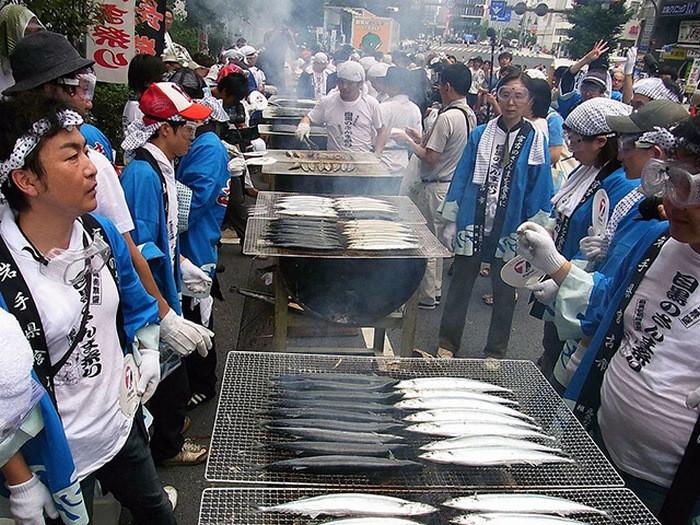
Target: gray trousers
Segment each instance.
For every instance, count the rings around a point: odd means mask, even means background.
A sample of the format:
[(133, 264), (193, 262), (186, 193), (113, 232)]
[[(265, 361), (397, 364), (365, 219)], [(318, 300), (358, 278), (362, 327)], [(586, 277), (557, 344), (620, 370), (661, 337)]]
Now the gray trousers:
[[(481, 259), (477, 256), (466, 256), (456, 255), (453, 266), (453, 275), (444, 305), (440, 328), (439, 338), (440, 346), (453, 352), (457, 356), (462, 358), (460, 346), (470, 300), (475, 282), (479, 274)], [(494, 301), (488, 335), (484, 353), (486, 357), (504, 358), (507, 352), (515, 306), (515, 289), (503, 282), (500, 276), (500, 271), (504, 264), (501, 259), (494, 259), (491, 263), (491, 276)]]

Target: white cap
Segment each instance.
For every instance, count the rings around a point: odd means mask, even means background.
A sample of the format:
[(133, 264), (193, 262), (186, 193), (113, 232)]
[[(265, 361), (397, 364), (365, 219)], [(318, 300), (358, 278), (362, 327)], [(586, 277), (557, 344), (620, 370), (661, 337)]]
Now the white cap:
[(245, 54), (241, 53), (241, 49), (232, 48), (222, 52), (222, 56), (227, 63), (230, 60), (234, 60), (242, 63), (245, 59)]
[(363, 82), (365, 79), (365, 70), (359, 63), (351, 61), (347, 61), (338, 65), (337, 70), (337, 78), (354, 82)]
[(312, 63), (317, 64), (327, 64), (329, 63), (329, 59), (327, 55), (325, 53), (321, 52), (317, 52), (312, 58)]
[(530, 78), (535, 79), (547, 80), (547, 76), (541, 71), (537, 69), (531, 68), (533, 69), (527, 69), (525, 72)]
[(366, 71), (368, 71), (371, 66), (377, 63), (375, 57), (371, 56), (366, 56), (359, 59), (359, 62), (365, 70)]
[(257, 55), (258, 51), (253, 46), (249, 45), (244, 45), (238, 49), (243, 55), (248, 56)]
[(386, 63), (381, 62), (372, 65), (367, 72), (367, 77), (382, 78), (386, 77), (388, 69), (392, 66)]

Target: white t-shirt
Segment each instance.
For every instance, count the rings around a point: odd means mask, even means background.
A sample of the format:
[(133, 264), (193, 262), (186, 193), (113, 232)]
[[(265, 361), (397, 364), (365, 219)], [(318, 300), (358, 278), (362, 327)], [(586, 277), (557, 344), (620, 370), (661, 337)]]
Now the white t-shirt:
[(256, 66), (252, 66), (248, 68), (255, 80), (258, 90), (262, 92), (262, 89), (266, 80), (266, 75), (261, 69)]
[(598, 419), (605, 444), (615, 464), (627, 473), (665, 487), (671, 484), (698, 417), (698, 411), (685, 407), (686, 396), (700, 385), (700, 347), (697, 342), (700, 338), (700, 255), (687, 245), (670, 238), (664, 246), (642, 281), (624, 313), (624, 337), (619, 349), (611, 360), (604, 377)]
[[(118, 290), (106, 264), (99, 274), (92, 276), (90, 316), (86, 335), (54, 378), (57, 405), (76, 468), (77, 478), (81, 480), (107, 463), (121, 450), (130, 432), (133, 419), (125, 416), (119, 408), (120, 386), (123, 373), (123, 354), (115, 325), (119, 301)], [(40, 272), (40, 265), (28, 250), (34, 250), (17, 226), (12, 212), (6, 208), (0, 224), (0, 231), (32, 295), (40, 315), (51, 362), (57, 363), (69, 348), (69, 337), (78, 331), (82, 318), (81, 290)], [(81, 223), (75, 221), (68, 249), (83, 249), (83, 230)]]
[(178, 204), (176, 183), (174, 167), (172, 163), (159, 148), (148, 141), (144, 146), (152, 155), (159, 165), (165, 181), (168, 200), (167, 229), (171, 262), (175, 268), (175, 263), (176, 247), (178, 231)]
[[(400, 94), (390, 98), (380, 104), (380, 108), (383, 122), (386, 128), (410, 128), (421, 131), (421, 112), (417, 105), (410, 101), (407, 95)], [(382, 160), (387, 166), (391, 173), (401, 172), (406, 169), (409, 161), (408, 150), (403, 146), (391, 139), (389, 139), (382, 154)]]
[(338, 150), (368, 152), (373, 150), (377, 132), (383, 125), (379, 103), (374, 98), (367, 95), (360, 95), (355, 101), (346, 102), (341, 99), (338, 91), (331, 93), (320, 100), (308, 115), (313, 123), (325, 125), (328, 135), (328, 150)]
[(471, 84), (469, 90), (469, 94), (473, 95), (478, 94), (479, 90), (483, 86), (485, 79), (485, 75), (484, 71), (480, 68), (476, 69), (477, 70), (470, 69), (471, 73)]
[(96, 178), (97, 184), (97, 207), (94, 213), (104, 216), (114, 223), (120, 233), (123, 234), (132, 231), (134, 227), (133, 221), (118, 176), (111, 163), (105, 156), (95, 150), (89, 149), (88, 156), (95, 166), (97, 170)]

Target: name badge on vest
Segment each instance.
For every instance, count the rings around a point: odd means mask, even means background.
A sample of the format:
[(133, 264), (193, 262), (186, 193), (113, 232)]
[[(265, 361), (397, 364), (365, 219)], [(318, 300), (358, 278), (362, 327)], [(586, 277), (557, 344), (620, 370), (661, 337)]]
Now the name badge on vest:
[(124, 363), (121, 383), (120, 388), (120, 408), (123, 414), (129, 419), (134, 417), (139, 406), (140, 402), (140, 398), (137, 393), (137, 387), (140, 375), (138, 368), (134, 360), (133, 355), (129, 354), (124, 359)]

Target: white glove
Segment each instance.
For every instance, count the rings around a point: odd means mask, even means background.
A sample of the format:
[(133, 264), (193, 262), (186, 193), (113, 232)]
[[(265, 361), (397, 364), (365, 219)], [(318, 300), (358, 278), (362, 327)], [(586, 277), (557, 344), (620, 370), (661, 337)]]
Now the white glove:
[(245, 158), (237, 156), (230, 159), (227, 166), (229, 172), (232, 177), (239, 177), (243, 175), (245, 171), (246, 167)]
[(532, 291), (535, 298), (542, 304), (549, 305), (553, 303), (559, 290), (559, 287), (554, 280), (548, 278), (547, 280), (527, 286), (528, 289)]
[(7, 485), (10, 492), (9, 502), (10, 513), (17, 525), (45, 525), (44, 513), (50, 518), (55, 519), (59, 517), (51, 495), (47, 488), (36, 475), (32, 474), (32, 477), (27, 481), (17, 485)]
[(608, 245), (607, 241), (604, 236), (596, 235), (593, 227), (591, 225), (588, 229), (588, 236), (581, 239), (579, 243), (579, 247), (582, 254), (590, 261), (595, 261), (603, 259), (607, 255)]
[(441, 239), (444, 245), (451, 250), (454, 248), (454, 244), (456, 239), (456, 222), (448, 222), (442, 230)]
[(633, 47), (628, 48), (626, 55), (626, 60), (624, 66), (624, 75), (632, 75), (634, 71), (638, 52), (637, 48), (633, 46)]
[(549, 275), (551, 275), (561, 268), (567, 261), (557, 250), (552, 237), (548, 231), (543, 227), (533, 222), (525, 222), (519, 226), (517, 230), (518, 236), (518, 253), (536, 268)]
[(311, 128), (310, 124), (306, 122), (300, 122), (296, 130), (295, 134), (296, 138), (300, 141), (304, 141), (304, 140), (309, 138), (310, 134)]
[(166, 346), (182, 356), (190, 355), (195, 349), (202, 357), (206, 357), (212, 346), (212, 338), (215, 334), (206, 328), (179, 316), (171, 309), (161, 321), (160, 328), (160, 341)]
[(139, 370), (139, 381), (137, 387), (137, 393), (141, 398), (141, 403), (146, 403), (154, 394), (157, 388), (161, 378), (160, 365), (160, 352), (157, 350), (142, 348), (137, 350), (140, 355), (140, 361), (137, 365)]
[(198, 267), (188, 259), (182, 257), (181, 264), (182, 282), (189, 294), (185, 295), (191, 295), (195, 297), (202, 298), (208, 296), (210, 292), (212, 284), (212, 280), (209, 275)]
[(691, 392), (687, 395), (686, 402), (687, 407), (691, 409), (697, 408), (700, 404), (700, 386), (697, 389)]

